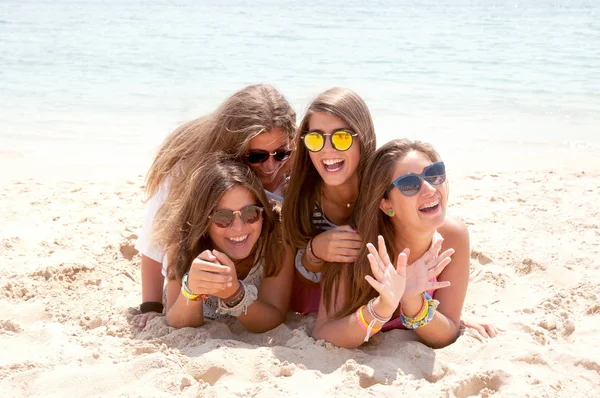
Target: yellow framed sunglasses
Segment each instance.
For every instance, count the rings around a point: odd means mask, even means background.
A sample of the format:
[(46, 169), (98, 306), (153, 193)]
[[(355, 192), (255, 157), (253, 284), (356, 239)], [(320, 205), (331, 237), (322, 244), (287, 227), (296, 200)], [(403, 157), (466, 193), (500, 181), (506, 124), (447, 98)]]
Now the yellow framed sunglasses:
[(346, 128), (334, 130), (331, 134), (326, 134), (319, 130), (313, 130), (301, 136), (305, 146), (310, 152), (318, 152), (324, 149), (326, 137), (329, 136), (332, 147), (339, 151), (346, 151), (351, 148), (354, 139), (358, 134)]

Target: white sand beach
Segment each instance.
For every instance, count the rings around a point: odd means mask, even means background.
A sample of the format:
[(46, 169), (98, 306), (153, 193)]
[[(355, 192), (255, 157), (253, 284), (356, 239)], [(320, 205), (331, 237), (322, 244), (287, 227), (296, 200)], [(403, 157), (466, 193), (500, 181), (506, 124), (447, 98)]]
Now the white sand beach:
[(143, 168), (108, 168), (72, 165), (50, 166), (15, 155), (1, 154), (0, 223), (0, 389), (2, 397), (150, 397), (197, 396), (201, 397), (362, 396), (395, 397), (403, 396), (444, 397), (578, 397), (595, 396), (600, 389), (600, 165), (597, 154), (567, 153), (517, 157), (513, 162), (499, 155), (487, 163), (485, 154), (478, 153), (476, 160), (456, 155), (448, 175), (451, 183), (449, 214), (462, 218), (470, 228), (472, 249), (471, 278), (463, 317), (492, 321), (506, 331), (489, 341), (468, 329), (454, 345), (436, 351), (410, 339), (410, 332), (396, 331), (374, 336), (369, 343), (356, 350), (341, 349), (309, 337), (315, 318), (290, 314), (286, 323), (265, 334), (249, 334), (234, 321), (213, 321), (200, 328), (172, 329), (157, 317), (143, 331), (129, 324), (141, 299), (139, 256), (133, 248), (143, 216)]

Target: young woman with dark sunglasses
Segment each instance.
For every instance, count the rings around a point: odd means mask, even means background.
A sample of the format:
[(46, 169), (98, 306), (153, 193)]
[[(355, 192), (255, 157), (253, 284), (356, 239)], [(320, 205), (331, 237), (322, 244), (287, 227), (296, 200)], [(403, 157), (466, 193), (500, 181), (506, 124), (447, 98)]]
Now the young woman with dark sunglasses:
[(134, 323), (143, 328), (148, 320), (163, 313), (163, 287), (167, 263), (164, 248), (152, 241), (152, 235), (156, 225), (155, 216), (169, 196), (181, 197), (187, 188), (187, 181), (207, 155), (219, 151), (230, 154), (240, 161), (250, 165), (271, 197), (280, 199), (287, 170), (287, 161), (291, 153), (290, 148), (296, 129), (295, 112), (282, 94), (270, 85), (260, 84), (249, 86), (235, 93), (224, 101), (213, 113), (182, 125), (169, 136), (161, 146), (148, 174), (146, 188), (149, 199), (146, 205), (146, 215), (135, 246), (142, 256), (142, 303), (140, 307), (142, 314), (134, 318)]
[(341, 88), (332, 88), (319, 95), (309, 106), (296, 135), (295, 146), (296, 150), (285, 194), (286, 198), (283, 205), (284, 234), (288, 243), (297, 250), (295, 265), (297, 270), (291, 304), (292, 310), (305, 314), (317, 311), (320, 299), (319, 283), (322, 271), (332, 263), (350, 263), (356, 261), (361, 245), (361, 239), (357, 232), (348, 225), (359, 190), (359, 180), (366, 161), (375, 150), (375, 133), (369, 109), (363, 100), (352, 90)]
[(289, 304), (293, 274), (293, 254), (284, 254), (278, 202), (268, 200), (260, 180), (248, 166), (222, 155), (207, 156), (206, 161), (188, 181), (188, 189), (184, 196), (162, 208), (157, 216), (161, 222), (156, 231), (157, 240), (169, 249), (168, 256), (166, 315), (167, 323), (175, 328), (203, 326), (205, 319), (236, 317), (250, 332), (264, 332), (277, 326), (284, 320)]
[(438, 154), (429, 144), (405, 140), (394, 140), (378, 149), (368, 164), (364, 173), (355, 215), (356, 225), (364, 243), (356, 262), (344, 268), (327, 267), (323, 274), (323, 294), (313, 334), (315, 338), (324, 339), (336, 345), (350, 348), (359, 346), (377, 332), (398, 328), (411, 329), (423, 343), (434, 348), (447, 346), (456, 340), (459, 334), (461, 313), (468, 283), (470, 251), (468, 228), (458, 219), (446, 216), (448, 193), (445, 166)]

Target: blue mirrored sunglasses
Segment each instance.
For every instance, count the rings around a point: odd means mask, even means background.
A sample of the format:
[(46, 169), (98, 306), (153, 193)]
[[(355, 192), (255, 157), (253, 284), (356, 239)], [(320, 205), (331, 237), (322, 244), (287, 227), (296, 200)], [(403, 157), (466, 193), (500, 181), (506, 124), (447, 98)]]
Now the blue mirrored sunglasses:
[(385, 192), (386, 197), (395, 186), (404, 196), (413, 196), (419, 193), (422, 185), (422, 180), (424, 179), (433, 186), (442, 185), (446, 180), (446, 174), (444, 162), (440, 161), (432, 164), (424, 168), (422, 174), (408, 173), (396, 178), (390, 185)]

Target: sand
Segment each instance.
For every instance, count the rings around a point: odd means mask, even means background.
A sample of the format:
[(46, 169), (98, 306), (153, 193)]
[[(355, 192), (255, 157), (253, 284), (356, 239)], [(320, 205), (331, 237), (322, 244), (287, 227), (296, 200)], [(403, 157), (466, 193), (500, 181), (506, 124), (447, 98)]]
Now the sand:
[(143, 331), (129, 324), (140, 301), (140, 258), (133, 248), (143, 215), (143, 169), (124, 169), (116, 173), (84, 172), (78, 167), (31, 166), (26, 158), (3, 155), (0, 195), (0, 389), (2, 397), (38, 396), (51, 397), (91, 396), (148, 397), (196, 396), (217, 397), (334, 396), (353, 397), (372, 396), (385, 397), (412, 396), (437, 397), (497, 396), (568, 397), (595, 396), (600, 389), (600, 163), (581, 163), (578, 153), (558, 159), (550, 156), (533, 167), (524, 163), (486, 163), (486, 167), (475, 167), (465, 158), (451, 175), (451, 203), (449, 213), (464, 219), (470, 228), (472, 243), (470, 284), (463, 317), (490, 321), (506, 330), (495, 339), (485, 339), (468, 329), (454, 345), (436, 351), (412, 340), (410, 332), (394, 331), (379, 335), (357, 350), (341, 349), (309, 337), (315, 318), (290, 314), (286, 323), (265, 334), (249, 334), (234, 321), (213, 321), (200, 328), (176, 330), (165, 325), (163, 317), (152, 320)]

